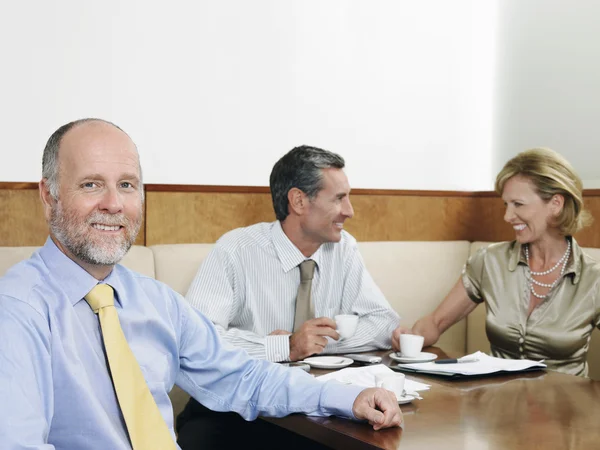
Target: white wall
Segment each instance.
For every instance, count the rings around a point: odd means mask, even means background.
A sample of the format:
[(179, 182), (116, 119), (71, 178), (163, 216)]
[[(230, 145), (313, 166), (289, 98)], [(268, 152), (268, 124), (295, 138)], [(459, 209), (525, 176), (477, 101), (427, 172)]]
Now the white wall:
[(93, 116), (112, 120), (129, 132), (140, 148), (147, 183), (266, 185), (272, 164), (287, 150), (304, 143), (337, 151), (347, 159), (351, 185), (362, 188), (489, 190), (493, 175), (491, 147), (495, 1), (467, 0), (369, 0), (314, 0), (124, 1), (4, 1), (0, 7), (0, 116), (3, 142), (0, 181), (38, 181), (40, 174), (41, 151), (48, 136), (60, 125), (76, 118)]
[(498, 47), (494, 150), (494, 172), (499, 171), (506, 160), (525, 149), (542, 146), (550, 147), (564, 155), (574, 166), (583, 180), (585, 188), (600, 188), (600, 2), (596, 0), (501, 0), (498, 15)]

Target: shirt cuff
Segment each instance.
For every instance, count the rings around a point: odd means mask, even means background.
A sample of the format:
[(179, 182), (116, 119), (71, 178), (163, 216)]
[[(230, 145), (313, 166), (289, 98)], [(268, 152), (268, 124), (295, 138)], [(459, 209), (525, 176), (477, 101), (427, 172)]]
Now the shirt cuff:
[(362, 386), (350, 385), (342, 384), (333, 380), (325, 383), (322, 394), (320, 407), (323, 413), (327, 415), (332, 415), (344, 417), (357, 420), (352, 410), (354, 402), (359, 394), (361, 392), (366, 388)]
[(291, 335), (269, 335), (265, 337), (265, 351), (267, 360), (273, 362), (289, 361), (290, 351), (290, 345), (289, 340)]

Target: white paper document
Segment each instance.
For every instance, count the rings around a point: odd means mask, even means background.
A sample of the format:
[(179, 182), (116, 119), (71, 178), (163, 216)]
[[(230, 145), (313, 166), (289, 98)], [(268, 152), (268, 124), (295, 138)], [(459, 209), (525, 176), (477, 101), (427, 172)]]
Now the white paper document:
[[(386, 374), (384, 373), (394, 374), (395, 372), (388, 367), (382, 364), (370, 366), (347, 368), (336, 371), (317, 377), (317, 379), (323, 381), (336, 380), (342, 383), (368, 387), (375, 387), (375, 375)], [(407, 379), (406, 378), (404, 388), (407, 393), (429, 390), (430, 385)]]
[(471, 359), (475, 359), (478, 361), (446, 364), (437, 364), (433, 362), (406, 364), (397, 364), (399, 368), (406, 369), (417, 372), (429, 373), (470, 376), (490, 374), (498, 372), (516, 372), (536, 368), (546, 368), (546, 365), (541, 361), (535, 361), (524, 359), (519, 360), (498, 358), (490, 356), (482, 352), (477, 352), (467, 356)]

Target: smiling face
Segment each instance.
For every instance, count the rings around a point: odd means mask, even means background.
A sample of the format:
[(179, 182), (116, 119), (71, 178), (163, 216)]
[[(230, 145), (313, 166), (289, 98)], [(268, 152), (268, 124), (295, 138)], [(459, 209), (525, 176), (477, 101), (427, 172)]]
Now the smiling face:
[(141, 225), (142, 217), (142, 189), (138, 155), (134, 144), (125, 133), (111, 125), (98, 121), (94, 121), (75, 126), (62, 137), (59, 153), (58, 199), (52, 198), (44, 179), (39, 185), (52, 238), (64, 253), (91, 273), (95, 271), (108, 274), (113, 265), (120, 261), (134, 242)]
[(328, 242), (340, 242), (341, 234), (345, 220), (352, 217), (354, 213), (349, 197), (350, 187), (347, 177), (342, 169), (329, 168), (322, 170), (322, 188), (313, 200), (308, 200), (307, 207), (302, 217), (301, 226), (305, 240), (309, 240), (318, 245)]
[(506, 207), (504, 220), (511, 224), (516, 234), (516, 240), (522, 244), (535, 242), (543, 240), (551, 234), (557, 234), (557, 229), (552, 226), (553, 221), (560, 212), (562, 204), (554, 198), (549, 201), (545, 201), (537, 194), (534, 184), (527, 178), (520, 175), (516, 175), (508, 180), (503, 186), (502, 197)]

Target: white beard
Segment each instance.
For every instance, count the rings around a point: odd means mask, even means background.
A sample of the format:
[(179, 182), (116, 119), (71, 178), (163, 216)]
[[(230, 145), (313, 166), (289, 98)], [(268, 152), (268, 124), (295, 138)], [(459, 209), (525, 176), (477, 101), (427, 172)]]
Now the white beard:
[[(141, 218), (135, 223), (130, 223), (124, 215), (103, 214), (97, 211), (92, 214), (82, 221), (72, 214), (65, 213), (59, 200), (52, 210), (49, 225), (50, 230), (57, 240), (76, 257), (85, 263), (96, 265), (114, 265), (121, 261), (134, 242), (141, 226)], [(107, 225), (119, 225), (125, 227), (125, 235), (117, 237), (107, 237), (103, 239), (91, 239), (88, 228), (93, 223), (101, 223)]]

